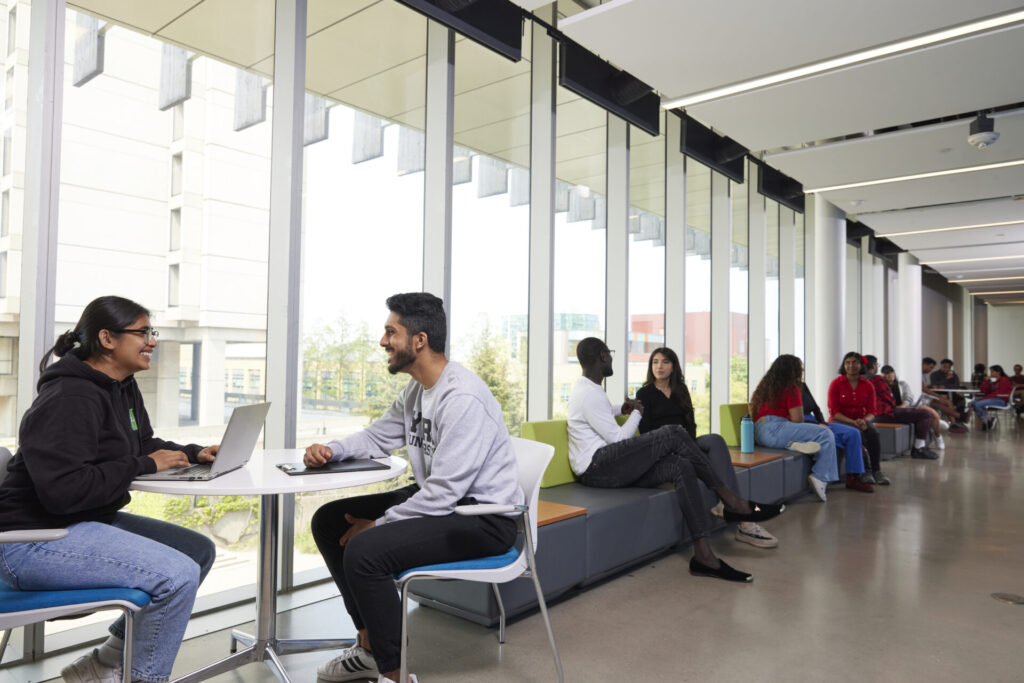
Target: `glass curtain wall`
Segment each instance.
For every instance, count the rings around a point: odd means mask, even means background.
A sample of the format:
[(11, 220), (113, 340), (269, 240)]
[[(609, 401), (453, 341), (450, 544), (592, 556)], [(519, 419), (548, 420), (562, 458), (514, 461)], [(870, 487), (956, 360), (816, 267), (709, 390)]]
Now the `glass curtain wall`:
[(780, 253), (779, 205), (776, 201), (765, 198), (766, 224), (766, 277), (764, 297), (765, 313), (765, 353), (764, 366), (766, 370), (779, 355), (780, 337)]
[(552, 409), (553, 418), (565, 418), (569, 393), (581, 374), (574, 348), (581, 339), (590, 336), (603, 338), (605, 329), (606, 184), (607, 112), (563, 88), (557, 87), (556, 126), (554, 300)]
[(483, 379), (502, 406), (509, 432), (518, 437), (521, 422), (525, 421), (529, 252), (530, 40), (523, 40), (524, 58), (514, 63), (464, 37), (456, 41), (452, 213), (451, 357), (469, 367)]
[[(337, 68), (309, 69), (307, 83), (307, 105), (321, 125), (307, 132), (304, 159), (303, 253), (301, 288), (301, 404), (296, 443), (301, 447), (354, 433), (384, 412), (408, 381), (408, 375), (389, 375), (379, 342), (388, 313), (385, 301), (393, 293), (422, 290), (424, 142), (427, 19), (395, 3), (377, 3), (352, 15), (339, 4), (327, 14), (309, 12), (308, 64), (331, 64)], [(327, 574), (308, 529), (310, 517), (326, 501), (388, 488), (400, 483), (393, 481), (358, 489), (296, 495), (294, 561), (297, 582)]]
[[(646, 379), (648, 358), (654, 349), (665, 343), (665, 134), (655, 137), (636, 127), (630, 125), (630, 149), (629, 230), (631, 237), (629, 244), (628, 284), (629, 347), (627, 395), (633, 396)], [(661, 128), (664, 132), (666, 121), (663, 113)]]
[[(74, 326), (85, 305), (98, 296), (113, 294), (133, 299), (152, 311), (151, 322), (161, 332), (150, 370), (137, 377), (156, 435), (181, 443), (218, 444), (233, 407), (264, 401), (270, 158), (269, 112), (260, 124), (239, 129), (236, 113), (243, 98), (238, 68), (120, 26), (107, 26), (92, 16), (67, 10), (55, 315), (57, 334)], [(201, 597), (254, 582), (258, 497), (192, 497), (134, 493), (128, 511), (177, 523), (207, 535), (218, 545), (217, 563), (200, 589), (199, 609), (206, 603)], [(274, 17), (272, 9), (252, 13), (251, 20), (273, 35)], [(80, 622), (47, 623), (47, 632), (80, 626)], [(225, 54), (234, 62), (242, 61), (239, 55)]]
[(684, 366), (684, 375), (693, 402), (698, 435), (710, 432), (711, 288), (711, 232), (710, 213), (711, 191), (711, 169), (688, 157), (686, 161), (686, 273), (685, 306), (685, 358), (680, 359)]
[(749, 232), (747, 186), (730, 181), (729, 185), (732, 216), (729, 277), (729, 403), (745, 403), (748, 399), (748, 380), (749, 260)]

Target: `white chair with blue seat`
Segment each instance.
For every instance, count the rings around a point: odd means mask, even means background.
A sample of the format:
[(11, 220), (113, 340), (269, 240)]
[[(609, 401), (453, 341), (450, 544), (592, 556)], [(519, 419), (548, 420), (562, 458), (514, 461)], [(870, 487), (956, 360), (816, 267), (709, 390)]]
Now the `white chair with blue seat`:
[[(125, 616), (125, 641), (122, 683), (131, 683), (131, 662), (133, 613), (149, 604), (152, 596), (142, 591), (127, 588), (27, 591), (18, 590), (0, 581), (0, 629), (4, 631), (0, 644), (0, 662), (13, 629), (46, 620), (85, 614), (101, 610), (114, 609), (122, 611)], [(56, 541), (68, 535), (66, 529), (34, 529), (0, 532), (0, 544), (11, 543)], [(8, 463), (12, 456), (8, 449), (0, 447), (0, 483), (6, 474)]]
[(407, 660), (407, 604), (409, 583), (419, 579), (465, 580), (490, 583), (496, 600), (499, 613), (499, 642), (505, 643), (505, 611), (497, 585), (523, 577), (532, 578), (548, 637), (555, 660), (559, 682), (563, 681), (563, 672), (541, 586), (537, 575), (534, 552), (537, 545), (537, 519), (530, 510), (536, 510), (542, 476), (554, 453), (554, 446), (520, 438), (511, 438), (517, 462), (520, 486), (526, 495), (527, 505), (520, 506), (486, 504), (459, 506), (455, 513), (462, 515), (496, 514), (518, 512), (519, 528), (524, 540), (521, 548), (512, 547), (504, 554), (472, 560), (425, 566), (410, 569), (397, 577), (402, 597), (401, 670), (400, 681), (405, 681), (408, 675)]

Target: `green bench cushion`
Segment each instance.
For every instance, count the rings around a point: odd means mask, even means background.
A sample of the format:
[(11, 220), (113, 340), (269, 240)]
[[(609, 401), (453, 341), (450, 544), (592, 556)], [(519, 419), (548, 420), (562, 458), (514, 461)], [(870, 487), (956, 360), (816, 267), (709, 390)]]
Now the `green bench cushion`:
[[(521, 426), (521, 437), (552, 445), (555, 451), (551, 461), (542, 479), (541, 488), (548, 488), (578, 481), (570, 466), (568, 448), (567, 419), (525, 422)], [(622, 425), (629, 416), (617, 416), (616, 421)]]

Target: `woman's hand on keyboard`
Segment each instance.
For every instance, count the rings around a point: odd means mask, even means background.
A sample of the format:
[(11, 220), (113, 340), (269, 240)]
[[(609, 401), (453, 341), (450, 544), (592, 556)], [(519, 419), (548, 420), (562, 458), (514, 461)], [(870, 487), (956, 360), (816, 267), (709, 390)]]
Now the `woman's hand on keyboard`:
[(173, 467), (187, 466), (190, 464), (185, 453), (181, 451), (162, 449), (149, 454), (148, 457), (152, 458), (156, 464), (158, 472), (166, 470)]
[(219, 449), (219, 445), (214, 445), (205, 448), (198, 453), (197, 458), (197, 462), (202, 463), (208, 463), (213, 462)]

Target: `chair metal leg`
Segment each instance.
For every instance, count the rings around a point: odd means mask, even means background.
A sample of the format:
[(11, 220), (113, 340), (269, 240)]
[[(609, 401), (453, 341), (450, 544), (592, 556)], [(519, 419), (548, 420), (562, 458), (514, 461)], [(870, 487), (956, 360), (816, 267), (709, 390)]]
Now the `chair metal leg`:
[(124, 629), (124, 647), (123, 658), (122, 683), (132, 683), (132, 667), (133, 631), (134, 618), (132, 610), (125, 608), (121, 608), (125, 616)]
[(0, 662), (2, 662), (3, 657), (10, 638), (11, 633), (13, 629), (5, 629), (2, 638), (0, 638)]
[(407, 622), (407, 606), (408, 586), (411, 579), (402, 582), (401, 587), (401, 607), (402, 611), (401, 620), (400, 663), (400, 674), (399, 681), (403, 683), (408, 680), (407, 652), (408, 641), (407, 632), (408, 625)]
[(530, 534), (526, 533), (525, 538), (528, 564), (531, 577), (537, 594), (538, 602), (547, 630), (549, 640), (555, 660), (559, 683), (564, 683), (564, 676), (559, 654), (556, 645), (550, 620), (542, 590), (537, 573), (533, 549), (532, 539)]
[(491, 587), (496, 600), (499, 613), (499, 643), (504, 644), (505, 640), (506, 614), (497, 584), (491, 583)]

